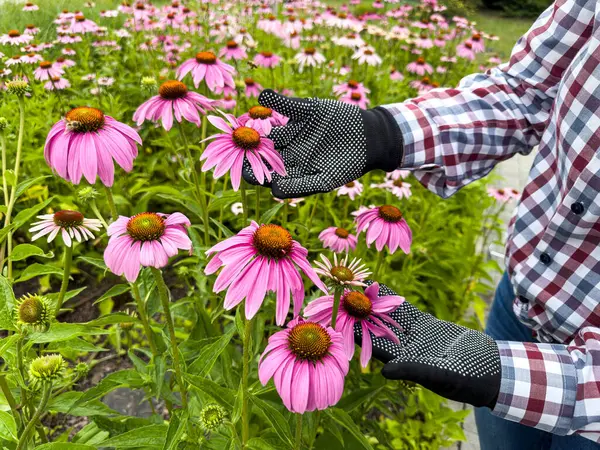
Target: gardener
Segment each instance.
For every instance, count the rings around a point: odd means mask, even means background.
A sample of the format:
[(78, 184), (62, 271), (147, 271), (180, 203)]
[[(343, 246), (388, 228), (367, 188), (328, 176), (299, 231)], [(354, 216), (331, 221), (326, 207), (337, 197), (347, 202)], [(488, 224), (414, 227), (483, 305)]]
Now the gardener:
[(414, 381), (448, 398), (478, 406), (476, 417), (482, 449), (598, 449), (600, 440), (600, 14), (600, 2), (593, 0), (557, 0), (518, 42), (507, 65), (465, 78), (456, 89), (439, 89), (402, 103), (365, 110), (332, 100), (287, 98), (268, 90), (263, 92), (258, 102), (291, 118), (289, 125), (273, 129), (271, 136), (285, 161), (288, 177), (275, 176), (271, 187), (274, 195), (281, 198), (299, 197), (335, 189), (375, 169), (409, 169), (429, 189), (444, 198), (489, 173), (496, 164), (518, 153), (526, 154), (540, 145), (509, 233), (506, 253), (507, 271), (498, 287), (485, 334), (434, 318), (405, 303), (393, 314), (404, 330), (395, 330), (402, 340), (400, 347), (382, 338), (375, 339), (374, 354), (386, 364), (382, 373), (388, 378)]

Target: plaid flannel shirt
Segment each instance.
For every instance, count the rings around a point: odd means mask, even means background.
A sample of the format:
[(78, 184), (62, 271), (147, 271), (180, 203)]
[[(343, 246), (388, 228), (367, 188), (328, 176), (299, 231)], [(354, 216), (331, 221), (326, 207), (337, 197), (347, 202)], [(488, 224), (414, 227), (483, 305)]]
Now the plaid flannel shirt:
[(506, 260), (516, 295), (514, 310), (520, 319), (536, 331), (539, 343), (498, 342), (502, 366), (501, 390), (494, 413), (504, 418), (562, 435), (576, 433), (600, 443), (600, 34), (600, 3), (595, 0), (557, 0), (537, 20), (527, 34), (518, 41), (508, 64), (465, 78), (456, 89), (438, 89), (404, 103), (385, 106), (396, 117), (404, 138), (404, 158), (402, 167), (412, 169), (417, 178), (432, 191), (444, 197), (451, 195), (463, 186), (488, 174), (497, 163), (519, 153), (525, 154), (540, 145), (510, 228)]

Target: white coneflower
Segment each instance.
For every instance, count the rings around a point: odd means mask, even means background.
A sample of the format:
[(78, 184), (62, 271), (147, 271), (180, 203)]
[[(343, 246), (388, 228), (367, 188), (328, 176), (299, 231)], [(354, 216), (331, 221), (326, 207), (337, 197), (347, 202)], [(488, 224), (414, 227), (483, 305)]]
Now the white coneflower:
[(48, 242), (52, 242), (60, 231), (65, 245), (71, 247), (73, 238), (79, 242), (95, 238), (91, 231), (99, 231), (102, 226), (100, 220), (96, 219), (87, 219), (78, 211), (65, 210), (50, 214), (37, 216), (41, 221), (35, 222), (29, 232), (38, 232), (32, 238), (33, 242), (41, 237), (48, 235)]

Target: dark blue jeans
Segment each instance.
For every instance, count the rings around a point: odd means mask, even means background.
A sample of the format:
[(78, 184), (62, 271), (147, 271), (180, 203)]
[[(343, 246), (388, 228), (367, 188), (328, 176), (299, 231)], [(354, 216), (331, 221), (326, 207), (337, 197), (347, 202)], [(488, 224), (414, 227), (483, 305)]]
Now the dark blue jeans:
[[(578, 435), (560, 436), (526, 426), (494, 416), (488, 408), (475, 408), (475, 416), (480, 442), (481, 450), (600, 450), (600, 445)], [(486, 326), (486, 334), (497, 340), (503, 340), (525, 342), (534, 342), (531, 330), (519, 322), (512, 310), (514, 295), (511, 283), (506, 272), (497, 288)]]

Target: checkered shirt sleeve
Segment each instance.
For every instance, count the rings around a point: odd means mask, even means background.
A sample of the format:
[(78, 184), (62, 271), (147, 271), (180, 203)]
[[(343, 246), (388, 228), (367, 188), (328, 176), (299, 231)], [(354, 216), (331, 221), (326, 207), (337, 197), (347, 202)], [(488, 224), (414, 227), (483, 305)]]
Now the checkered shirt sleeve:
[(590, 327), (582, 329), (570, 345), (497, 341), (501, 359), (502, 371), (502, 379), (499, 396), (493, 412), (497, 416), (556, 434), (565, 435), (576, 433), (600, 443), (600, 329)]
[(404, 156), (402, 168), (412, 169), (416, 177), (429, 189), (441, 196), (448, 197), (467, 184), (487, 175), (497, 163), (519, 153), (525, 154), (538, 144), (547, 125), (562, 75), (576, 54), (589, 38), (593, 16), (592, 0), (558, 0), (544, 12), (515, 46), (509, 63), (481, 74), (472, 75), (463, 79), (457, 88), (434, 90), (407, 102), (385, 106), (396, 118), (404, 138)]

